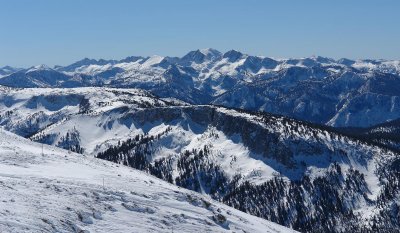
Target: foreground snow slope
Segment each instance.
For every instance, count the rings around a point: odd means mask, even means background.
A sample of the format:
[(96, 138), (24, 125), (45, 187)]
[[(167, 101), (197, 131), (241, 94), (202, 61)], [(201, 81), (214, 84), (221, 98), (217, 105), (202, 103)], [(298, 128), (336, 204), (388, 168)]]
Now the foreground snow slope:
[(83, 232), (87, 230), (91, 232), (293, 232), (292, 230), (236, 210), (214, 201), (205, 196), (186, 190), (177, 187), (139, 171), (105, 161), (87, 157), (69, 152), (50, 146), (44, 146), (42, 155), (42, 145), (1, 130), (0, 139), (0, 232)]

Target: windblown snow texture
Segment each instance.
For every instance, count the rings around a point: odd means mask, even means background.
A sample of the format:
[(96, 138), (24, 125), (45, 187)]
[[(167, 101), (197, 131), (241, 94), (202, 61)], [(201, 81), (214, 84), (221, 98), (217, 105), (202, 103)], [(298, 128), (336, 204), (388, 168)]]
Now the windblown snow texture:
[(44, 146), (30, 141), (8, 132), (0, 131), (0, 232), (186, 232), (268, 232), (273, 233), (294, 231), (262, 219), (244, 213), (214, 201), (207, 197), (194, 192), (182, 189), (141, 172), (130, 168), (90, 157), (83, 156), (50, 146)]

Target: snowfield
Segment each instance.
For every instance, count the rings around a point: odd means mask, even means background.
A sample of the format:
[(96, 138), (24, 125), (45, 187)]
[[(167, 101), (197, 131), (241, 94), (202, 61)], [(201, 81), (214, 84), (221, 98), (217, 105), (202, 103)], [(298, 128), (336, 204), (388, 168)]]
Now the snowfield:
[(180, 188), (136, 170), (109, 162), (77, 154), (50, 146), (36, 143), (0, 129), (0, 232), (294, 232), (294, 231), (271, 222), (244, 213), (214, 201), (206, 196)]

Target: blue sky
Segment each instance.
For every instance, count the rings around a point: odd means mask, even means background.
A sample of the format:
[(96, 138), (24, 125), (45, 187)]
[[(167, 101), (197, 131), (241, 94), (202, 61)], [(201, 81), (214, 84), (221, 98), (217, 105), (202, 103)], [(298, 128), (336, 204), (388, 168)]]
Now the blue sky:
[(249, 54), (276, 57), (300, 57), (318, 55), (336, 58), (373, 58), (400, 59), (400, 0), (337, 0), (333, 1), (323, 0), (278, 0), (274, 1), (262, 0), (203, 0), (199, 1), (183, 0), (148, 0), (144, 1), (124, 0), (0, 0), (0, 66), (8, 65), (26, 67), (38, 64), (65, 65), (86, 57), (94, 58), (119, 59), (132, 55), (160, 55), (181, 56), (191, 50), (211, 47), (223, 51), (236, 49)]

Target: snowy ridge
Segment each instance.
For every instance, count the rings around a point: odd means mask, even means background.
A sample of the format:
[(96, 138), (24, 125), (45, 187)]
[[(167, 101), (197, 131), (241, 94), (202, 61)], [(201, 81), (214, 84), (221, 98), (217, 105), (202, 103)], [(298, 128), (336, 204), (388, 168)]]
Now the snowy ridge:
[(134, 89), (94, 88), (76, 88), (72, 89), (52, 88), (14, 89), (15, 88), (0, 87), (0, 124), (4, 125), (5, 129), (15, 132), (23, 136), (27, 136), (35, 132), (39, 129), (49, 126), (57, 122), (76, 114), (84, 112), (94, 115), (102, 113), (111, 109), (134, 107), (137, 108), (144, 108), (154, 106), (164, 106), (171, 105), (171, 103), (158, 98), (145, 91)]
[(199, 194), (181, 189), (139, 171), (105, 161), (79, 155), (49, 146), (44, 146), (42, 155), (42, 145), (34, 143), (7, 132), (1, 130), (0, 135), (0, 196), (2, 200), (0, 211), (0, 231), (5, 232), (84, 232), (234, 232), (238, 231), (255, 232), (294, 232), (294, 231), (225, 206)]

